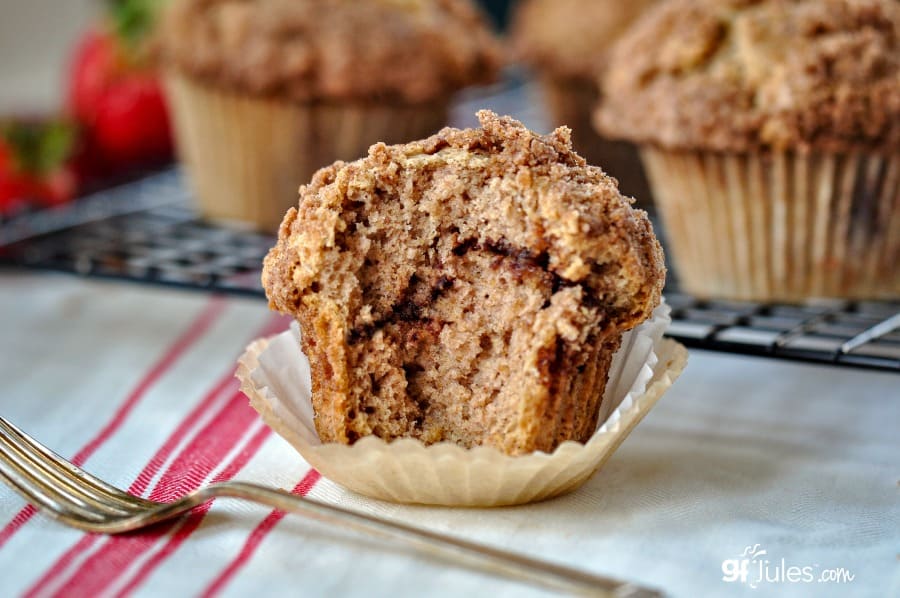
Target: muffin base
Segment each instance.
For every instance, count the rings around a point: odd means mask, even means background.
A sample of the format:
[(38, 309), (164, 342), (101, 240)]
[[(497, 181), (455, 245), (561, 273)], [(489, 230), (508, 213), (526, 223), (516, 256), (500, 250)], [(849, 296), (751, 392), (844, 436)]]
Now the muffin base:
[(488, 445), (469, 449), (447, 442), (427, 446), (417, 439), (404, 438), (388, 443), (375, 436), (366, 436), (353, 445), (324, 442), (316, 432), (310, 393), (310, 368), (292, 332), (254, 342), (239, 360), (237, 374), (242, 389), (265, 423), (290, 443), (309, 464), (331, 480), (363, 495), (393, 502), (451, 506), (484, 507), (521, 504), (551, 498), (577, 489), (597, 471), (678, 377), (688, 361), (685, 347), (662, 336), (670, 321), (667, 306), (659, 306), (652, 319), (625, 334), (622, 345), (613, 358), (604, 400), (603, 424), (591, 429), (587, 442), (564, 441), (552, 454), (540, 451), (518, 456), (507, 455)]
[(265, 231), (276, 231), (287, 209), (296, 204), (298, 186), (306, 183), (318, 169), (339, 160), (352, 160), (365, 155), (370, 145), (379, 141), (391, 144), (420, 138), (435, 132), (447, 122), (448, 108), (445, 102), (418, 106), (301, 104), (226, 93), (171, 72), (164, 78), (172, 110), (175, 133), (180, 156), (188, 171), (201, 213), (211, 219), (242, 222)]
[(697, 297), (763, 301), (801, 302), (809, 298), (888, 299), (900, 297), (900, 184), (900, 157), (858, 153), (841, 155), (784, 152), (765, 155), (680, 152), (644, 147), (642, 155), (666, 229), (675, 266), (682, 288)]
[(600, 99), (596, 86), (592, 81), (573, 79), (559, 79), (545, 78), (541, 82), (545, 99), (555, 121), (553, 125), (566, 125), (572, 129), (573, 143), (576, 150), (590, 164), (600, 166), (605, 172), (618, 180), (620, 191), (624, 194), (635, 198), (638, 205), (650, 205), (652, 201), (652, 193), (643, 169), (637, 148), (630, 143), (603, 138), (593, 130), (592, 115)]
[[(447, 243), (430, 260), (425, 254), (414, 260), (414, 274), (384, 281), (384, 272), (398, 272), (403, 266), (390, 263), (384, 247), (366, 243), (365, 259), (373, 263), (354, 272), (353, 278), (360, 281), (362, 298), (384, 297), (401, 288), (400, 297), (385, 314), (362, 326), (347, 326), (357, 318), (350, 302), (328, 300), (319, 295), (298, 300), (296, 319), (304, 332), (302, 345), (313, 373), (313, 402), (318, 433), (323, 440), (351, 443), (371, 434), (388, 441), (409, 436), (430, 445), (445, 440), (464, 447), (491, 446), (510, 455), (542, 450), (550, 452), (565, 440), (586, 441), (596, 428), (611, 360), (621, 341), (621, 332), (601, 330), (600, 315), (586, 290), (578, 286), (557, 288), (562, 283), (530, 257), (492, 247)], [(322, 288), (337, 288), (350, 277), (340, 269), (319, 280)], [(403, 247), (401, 232), (389, 229), (380, 233)], [(369, 210), (364, 218), (374, 220), (379, 213)]]

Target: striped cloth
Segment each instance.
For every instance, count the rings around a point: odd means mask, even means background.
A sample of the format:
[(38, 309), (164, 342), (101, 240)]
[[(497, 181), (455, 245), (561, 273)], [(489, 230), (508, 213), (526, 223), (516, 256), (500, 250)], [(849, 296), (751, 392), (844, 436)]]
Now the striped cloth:
[[(746, 545), (763, 544), (771, 555), (800, 565), (843, 566), (855, 574), (852, 595), (882, 595), (898, 584), (896, 554), (900, 541), (900, 502), (897, 494), (900, 406), (896, 376), (812, 367), (697, 353), (683, 377), (604, 469), (578, 493), (545, 503), (509, 509), (469, 510), (398, 506), (360, 498), (319, 477), (288, 445), (262, 425), (233, 379), (234, 361), (249, 340), (285, 329), (287, 321), (270, 313), (263, 302), (11, 271), (0, 273), (0, 409), (5, 416), (43, 442), (114, 484), (154, 500), (168, 500), (213, 481), (239, 479), (263, 483), (350, 507), (661, 588), (675, 596), (752, 594), (746, 584), (723, 582), (723, 561), (737, 557)], [(83, 534), (47, 520), (5, 487), (0, 490), (0, 594), (32, 596), (242, 596), (246, 594), (336, 596), (466, 595), (529, 596), (542, 592), (441, 564), (396, 546), (261, 507), (223, 500), (154, 530), (114, 537)], [(755, 595), (845, 595), (847, 585), (770, 583)]]

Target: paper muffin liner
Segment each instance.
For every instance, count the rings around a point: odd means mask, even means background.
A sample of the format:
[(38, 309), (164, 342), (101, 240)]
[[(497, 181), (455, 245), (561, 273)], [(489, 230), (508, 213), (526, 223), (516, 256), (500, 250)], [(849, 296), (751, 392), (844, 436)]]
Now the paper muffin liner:
[(900, 201), (900, 157), (858, 153), (842, 155), (783, 152), (765, 155), (676, 152), (646, 146), (641, 150), (664, 223), (679, 282), (686, 291), (698, 297), (743, 300), (799, 302), (816, 297), (855, 299), (895, 299), (900, 296)]
[(413, 106), (378, 104), (306, 104), (228, 93), (194, 81), (170, 71), (164, 78), (173, 116), (175, 137), (180, 155), (187, 168), (202, 215), (212, 219), (246, 223), (261, 230), (276, 231), (287, 209), (296, 203), (298, 188), (309, 180), (318, 169), (339, 160), (353, 160), (365, 155), (370, 145), (380, 141), (392, 144), (426, 137), (447, 123), (447, 103)]
[(650, 187), (645, 176), (639, 152), (635, 146), (626, 142), (606, 139), (595, 132), (592, 122), (592, 116), (600, 100), (596, 84), (589, 80), (544, 78), (540, 83), (549, 109), (553, 116), (555, 124), (569, 126), (572, 130), (573, 143), (576, 150), (590, 164), (601, 167), (604, 171), (618, 180), (620, 190), (623, 194), (634, 197), (639, 206), (652, 204), (652, 195)]
[(612, 361), (598, 429), (587, 443), (565, 441), (551, 454), (540, 452), (510, 457), (491, 447), (464, 448), (448, 442), (427, 446), (415, 439), (402, 439), (387, 443), (374, 436), (363, 437), (353, 445), (321, 442), (314, 427), (309, 363), (300, 348), (298, 332), (290, 330), (272, 338), (256, 340), (239, 360), (237, 373), (242, 389), (265, 422), (292, 445), (320, 474), (360, 494), (387, 501), (452, 506), (492, 506), (520, 504), (550, 498), (576, 489), (598, 470), (676, 379), (686, 364), (687, 352), (681, 345), (662, 336), (670, 321), (669, 308), (663, 303), (649, 320), (623, 336), (622, 344)]

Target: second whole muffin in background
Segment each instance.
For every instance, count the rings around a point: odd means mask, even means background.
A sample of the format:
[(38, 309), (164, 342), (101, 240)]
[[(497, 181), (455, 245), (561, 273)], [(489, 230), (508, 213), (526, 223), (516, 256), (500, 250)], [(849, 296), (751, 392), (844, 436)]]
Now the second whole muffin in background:
[(500, 51), (481, 14), (470, 0), (174, 0), (163, 16), (159, 40), (179, 152), (188, 169), (204, 215), (212, 218), (245, 222), (264, 230), (275, 230), (296, 191), (319, 168), (334, 161), (356, 159), (375, 141), (399, 143), (431, 134), (447, 123), (448, 106), (454, 92), (468, 85), (490, 82), (498, 74)]
[(575, 149), (591, 164), (598, 165), (618, 180), (620, 190), (643, 204), (651, 202), (650, 192), (636, 149), (630, 143), (603, 138), (595, 132), (592, 122), (592, 114), (601, 96), (597, 80), (606, 68), (609, 51), (615, 41), (638, 17), (659, 0), (524, 0), (514, 14), (511, 35), (514, 54), (529, 65), (539, 78), (543, 94), (555, 126), (565, 125), (571, 128)]
[(616, 45), (604, 84), (608, 97), (595, 116), (604, 132), (640, 144), (657, 205), (662, 213), (679, 281), (688, 292), (701, 297), (798, 302), (813, 297), (868, 299), (900, 298), (900, 3), (893, 0), (668, 0), (649, 13)]

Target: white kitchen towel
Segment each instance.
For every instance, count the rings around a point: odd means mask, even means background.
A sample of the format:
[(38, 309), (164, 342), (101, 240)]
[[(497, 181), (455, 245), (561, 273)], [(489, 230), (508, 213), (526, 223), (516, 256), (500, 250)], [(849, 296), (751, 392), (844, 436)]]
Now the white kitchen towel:
[[(0, 413), (46, 444), (118, 486), (164, 501), (215, 479), (241, 479), (277, 486), (333, 503), (661, 589), (672, 596), (898, 596), (900, 537), (899, 396), (897, 375), (695, 352), (684, 375), (597, 475), (572, 495), (519, 508), (469, 509), (400, 506), (359, 497), (323, 479), (259, 421), (233, 379), (234, 361), (250, 340), (288, 327), (259, 300), (216, 298), (202, 294), (9, 271), (0, 274)], [(537, 590), (456, 568), (388, 543), (236, 501), (220, 501), (168, 526), (115, 538), (82, 534), (34, 513), (14, 492), (0, 486), (0, 591), (3, 595), (138, 596), (224, 595), (376, 596), (543, 595)], [(828, 581), (792, 581), (777, 571), (783, 565), (828, 574)], [(854, 580), (830, 581), (835, 569), (843, 569)], [(761, 569), (767, 579), (754, 582)]]

